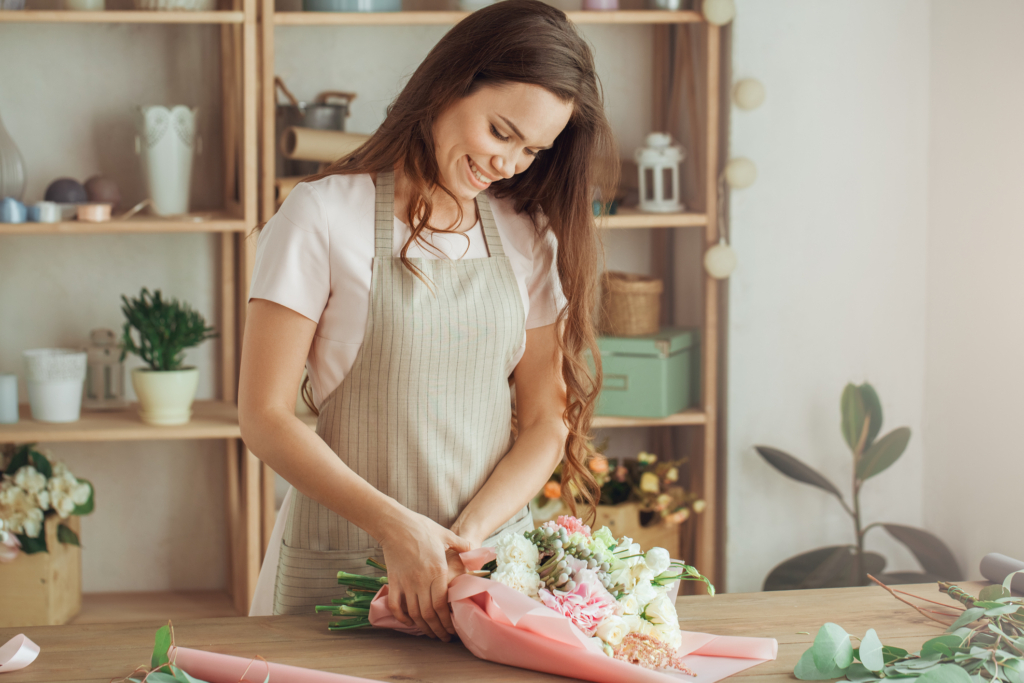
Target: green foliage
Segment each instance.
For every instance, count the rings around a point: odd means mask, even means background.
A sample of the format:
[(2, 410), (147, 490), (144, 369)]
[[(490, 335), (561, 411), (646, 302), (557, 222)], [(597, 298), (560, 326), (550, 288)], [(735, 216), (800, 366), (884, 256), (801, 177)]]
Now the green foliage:
[(821, 627), (813, 644), (803, 655), (794, 670), (795, 677), (802, 680), (827, 680), (845, 677), (850, 683), (867, 683), (889, 679), (916, 679), (917, 683), (1024, 683), (1024, 599), (1012, 597), (1007, 587), (1015, 574), (1006, 577), (1006, 593), (1003, 586), (990, 586), (976, 599), (954, 586), (940, 582), (940, 588), (964, 604), (963, 613), (949, 628), (946, 634), (927, 640), (917, 653), (911, 654), (902, 649), (883, 645), (873, 629), (868, 630), (857, 649), (853, 649), (849, 634), (836, 624), (828, 623)]
[[(173, 643), (173, 629), (170, 624), (159, 628), (156, 634), (154, 648), (151, 658), (150, 671), (142, 678), (132, 678), (124, 679), (132, 683), (184, 683), (206, 683), (201, 680), (193, 677), (178, 667), (171, 661), (169, 651)], [(269, 672), (264, 682), (269, 683)]]
[(60, 524), (58, 527), (57, 537), (59, 542), (73, 545), (81, 547), (81, 544), (78, 536), (74, 531), (64, 524)]
[(21, 551), (27, 554), (32, 554), (40, 552), (48, 552), (45, 534), (45, 531), (41, 531), (38, 537), (33, 538), (23, 534), (16, 534), (21, 546)]
[[(181, 370), (185, 350), (216, 336), (212, 327), (207, 327), (204, 318), (187, 304), (174, 299), (167, 301), (163, 299), (159, 289), (152, 293), (143, 287), (138, 298), (129, 299), (122, 294), (122, 310), (126, 318), (122, 338), (122, 361), (129, 352), (137, 355), (155, 371)], [(140, 339), (137, 344), (132, 333), (133, 327)]]
[(71, 513), (73, 515), (83, 515), (92, 513), (95, 505), (94, 498), (95, 492), (92, 484), (88, 480), (77, 478), (80, 483), (88, 484), (90, 491), (89, 497), (85, 503), (75, 506)]
[(35, 469), (49, 479), (52, 475), (52, 466), (48, 459), (40, 452), (34, 449), (35, 443), (16, 445), (3, 474), (13, 477), (20, 468), (29, 465), (33, 466)]
[(861, 520), (860, 492), (865, 481), (883, 472), (895, 463), (907, 448), (911, 434), (908, 427), (899, 427), (880, 438), (883, 414), (879, 396), (870, 384), (855, 385), (850, 383), (842, 391), (840, 410), (842, 435), (851, 452), (853, 465), (852, 507), (848, 505), (841, 492), (828, 478), (790, 454), (769, 446), (754, 446), (756, 450), (766, 462), (787, 477), (823, 490), (834, 496), (853, 520), (855, 544), (822, 548), (790, 558), (773, 569), (765, 580), (764, 590), (777, 590), (864, 585), (868, 574), (879, 575), (885, 565), (884, 557), (864, 551), (864, 537), (872, 528), (882, 527), (911, 551), (922, 567), (923, 573), (904, 572), (882, 576), (891, 583), (909, 583), (944, 578), (959, 581), (962, 575), (953, 554), (939, 538), (921, 529), (894, 524), (876, 523), (864, 526)]

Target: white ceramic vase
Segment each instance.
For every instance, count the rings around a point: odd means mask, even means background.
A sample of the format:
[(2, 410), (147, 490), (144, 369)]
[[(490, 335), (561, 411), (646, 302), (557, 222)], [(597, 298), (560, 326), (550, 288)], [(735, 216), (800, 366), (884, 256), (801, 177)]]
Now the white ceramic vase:
[(24, 354), (27, 372), (26, 380), (32, 416), (36, 421), (55, 423), (76, 422), (80, 416), (83, 388), (86, 371), (86, 353), (72, 349), (59, 349), (45, 348), (26, 350)]
[(132, 371), (132, 383), (139, 400), (139, 415), (141, 420), (149, 424), (161, 426), (181, 425), (189, 422), (192, 412), (192, 406), (197, 392), (199, 373), (197, 367), (171, 371), (157, 371), (146, 368), (137, 368)]
[(192, 170), (196, 141), (196, 118), (198, 109), (180, 105), (169, 108), (157, 105), (137, 107), (137, 120), (136, 150), (140, 157), (153, 212), (161, 217), (188, 213)]

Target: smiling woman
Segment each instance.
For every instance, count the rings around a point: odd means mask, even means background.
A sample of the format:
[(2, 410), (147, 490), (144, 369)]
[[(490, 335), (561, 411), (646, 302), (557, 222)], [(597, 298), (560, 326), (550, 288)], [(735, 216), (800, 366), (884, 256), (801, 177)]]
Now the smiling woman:
[[(446, 599), (448, 580), (463, 569), (456, 552), (492, 543), (501, 532), (533, 528), (527, 503), (561, 460), (566, 495), (573, 491), (592, 503), (598, 489), (587, 468), (590, 424), (601, 377), (589, 370), (584, 353), (596, 350), (592, 316), (595, 300), (597, 241), (590, 201), (595, 188), (610, 196), (615, 180), (614, 148), (589, 48), (563, 13), (535, 0), (507, 0), (470, 15), (437, 44), (389, 109), (386, 119), (365, 145), (299, 185), (260, 234), (243, 345), (238, 417), (249, 448), (293, 485), (268, 549), (252, 613), (301, 613), (337, 595), (336, 572), (377, 573), (364, 563), (373, 557), (389, 568), (389, 606), (397, 619), (447, 640), (453, 631)], [(292, 413), (304, 363), (310, 380), (303, 393), (319, 417), (315, 436)]]

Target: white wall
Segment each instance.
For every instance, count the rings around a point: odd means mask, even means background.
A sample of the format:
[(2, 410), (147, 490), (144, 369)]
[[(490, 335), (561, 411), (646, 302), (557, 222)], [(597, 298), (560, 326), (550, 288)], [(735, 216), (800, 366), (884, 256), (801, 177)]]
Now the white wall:
[(1024, 192), (1024, 130), (1021, 125), (1024, 95), (1019, 86), (1024, 56), (1024, 4), (1014, 0), (986, 0), (973, 3), (968, 13), (963, 2), (936, 0), (931, 5), (931, 100), (927, 345), (925, 407), (926, 448), (924, 522), (951, 543), (962, 566), (976, 577), (980, 557), (993, 551), (1024, 559), (1024, 533), (1012, 502), (1019, 500), (1024, 473), (1024, 456), (1019, 427), (1024, 408), (1024, 272), (1020, 266), (1024, 247), (1024, 218), (1019, 200)]
[[(929, 112), (928, 3), (923, 0), (833, 0), (826, 3), (813, 0), (738, 0), (733, 39), (734, 78), (756, 77), (767, 86), (766, 104), (751, 113), (733, 109), (731, 116), (731, 154), (752, 158), (760, 171), (755, 186), (731, 194), (732, 239), (740, 261), (730, 285), (728, 420), (728, 497), (727, 582), (729, 592), (759, 590), (766, 574), (781, 560), (819, 546), (853, 542), (852, 523), (830, 495), (780, 476), (752, 448), (759, 443), (784, 449), (826, 474), (841, 490), (849, 491), (852, 462), (839, 430), (839, 396), (846, 382), (871, 382), (880, 393), (885, 413), (884, 431), (906, 424), (915, 434), (902, 460), (867, 486), (862, 499), (867, 519), (918, 525), (922, 522), (921, 486), (926, 288), (927, 145)], [(868, 541), (901, 569), (914, 567), (908, 555), (876, 530)]]

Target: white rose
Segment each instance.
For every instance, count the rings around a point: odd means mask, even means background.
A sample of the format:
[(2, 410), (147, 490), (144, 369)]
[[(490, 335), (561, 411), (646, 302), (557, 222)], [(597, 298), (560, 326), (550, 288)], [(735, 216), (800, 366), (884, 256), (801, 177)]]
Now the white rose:
[(54, 508), (62, 519), (68, 518), (72, 513), (76, 506), (73, 500), (68, 495), (55, 500), (53, 506)]
[(596, 635), (609, 645), (613, 647), (618, 646), (629, 631), (629, 627), (622, 617), (615, 616), (610, 616), (603, 620), (596, 630)]
[(497, 542), (495, 546), (498, 568), (502, 570), (503, 566), (517, 564), (526, 566), (531, 570), (535, 570), (539, 560), (539, 552), (535, 545), (522, 534), (510, 532), (501, 537)]
[(639, 562), (631, 567), (631, 574), (637, 582), (645, 581), (649, 582), (655, 578), (656, 573), (651, 570), (646, 563), (643, 558), (638, 558)]
[(674, 606), (671, 600), (667, 596), (662, 594), (654, 598), (646, 607), (644, 611), (647, 619), (656, 624), (662, 624), (675, 625), (678, 629), (678, 617)]
[(43, 490), (35, 493), (35, 503), (38, 508), (45, 511), (50, 508), (50, 496), (49, 491)]
[(626, 615), (621, 617), (627, 628), (629, 633), (636, 632), (640, 632), (643, 627), (642, 625), (646, 621), (638, 615)]
[(541, 584), (539, 574), (533, 569), (522, 564), (508, 564), (491, 574), (490, 578), (532, 598), (537, 598)]
[(39, 508), (34, 508), (28, 512), (22, 524), (23, 532), (26, 536), (33, 538), (38, 538), (42, 530), (43, 518), (43, 513)]
[(15, 484), (27, 492), (35, 494), (46, 489), (47, 480), (45, 476), (39, 472), (32, 465), (27, 465), (20, 468), (15, 475), (14, 480)]
[(653, 624), (645, 619), (640, 619), (639, 627), (636, 632), (645, 635), (661, 639), (661, 634), (657, 627)]
[(649, 550), (645, 555), (645, 562), (649, 569), (653, 572), (654, 576), (658, 576), (669, 568), (671, 560), (669, 553), (665, 548), (655, 547)]
[(88, 502), (91, 492), (91, 487), (89, 484), (76, 481), (71, 493), (71, 499), (75, 505), (83, 505)]
[(658, 637), (673, 650), (677, 650), (680, 646), (682, 642), (682, 638), (680, 629), (678, 625), (666, 624), (659, 624), (655, 626)]
[(639, 614), (640, 606), (636, 597), (636, 596), (630, 593), (626, 593), (618, 602), (624, 615), (635, 615)]
[(633, 593), (642, 611), (645, 606), (656, 598), (658, 594), (649, 581), (637, 581)]

